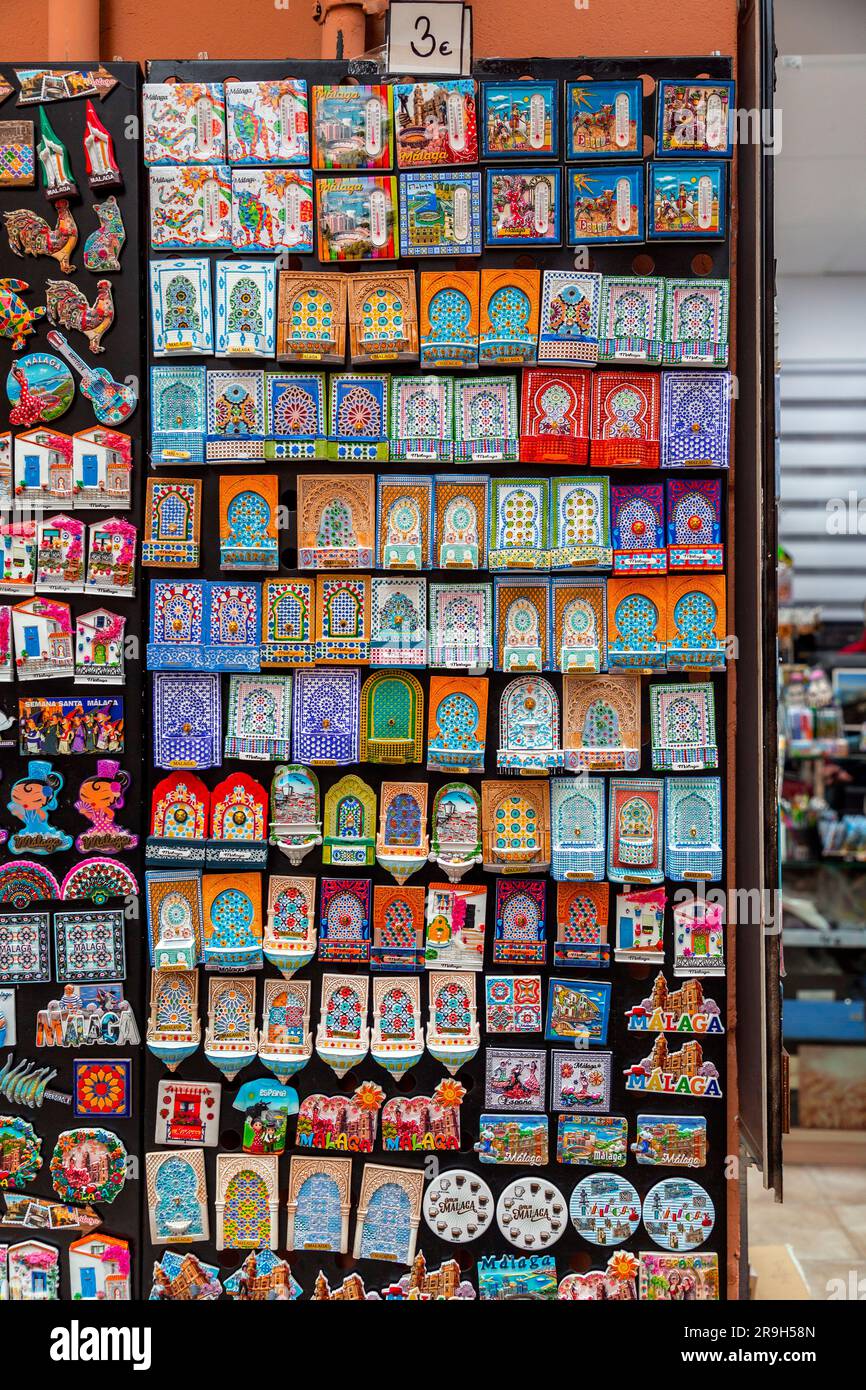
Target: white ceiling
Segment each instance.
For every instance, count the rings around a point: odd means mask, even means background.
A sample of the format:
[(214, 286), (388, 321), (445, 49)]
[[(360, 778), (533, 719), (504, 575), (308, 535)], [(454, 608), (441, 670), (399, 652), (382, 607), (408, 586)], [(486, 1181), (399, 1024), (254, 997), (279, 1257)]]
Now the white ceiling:
[(775, 161), (776, 247), (780, 274), (866, 274), (866, 0), (774, 0), (774, 18), (777, 53), (775, 107), (781, 111), (781, 149)]

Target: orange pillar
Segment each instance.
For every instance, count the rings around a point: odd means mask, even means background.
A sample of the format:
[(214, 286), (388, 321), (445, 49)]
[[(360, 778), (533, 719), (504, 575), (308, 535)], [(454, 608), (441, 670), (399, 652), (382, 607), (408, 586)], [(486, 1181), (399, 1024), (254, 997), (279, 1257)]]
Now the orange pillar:
[(322, 27), (321, 58), (327, 60), (347, 60), (362, 56), (367, 49), (366, 36), (366, 16), (381, 16), (387, 8), (388, 0), (318, 0), (313, 16)]
[(100, 55), (100, 29), (99, 0), (48, 0), (48, 59), (52, 61), (96, 61)]

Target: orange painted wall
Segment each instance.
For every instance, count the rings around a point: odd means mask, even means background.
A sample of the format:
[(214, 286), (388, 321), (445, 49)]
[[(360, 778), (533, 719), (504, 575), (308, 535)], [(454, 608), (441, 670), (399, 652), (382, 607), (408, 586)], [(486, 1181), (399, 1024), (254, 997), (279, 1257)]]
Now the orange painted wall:
[[(603, 55), (735, 53), (737, 0), (589, 0), (587, 9), (576, 9), (575, 0), (474, 0), (475, 52), (484, 56), (556, 56), (569, 53)], [(316, 59), (320, 54), (321, 28), (312, 20), (313, 0), (279, 0), (289, 8), (276, 8), (273, 0), (157, 0), (101, 0), (101, 57), (143, 61), (149, 57), (193, 57), (204, 51), (212, 58), (261, 58), (279, 55)], [(16, 60), (45, 59), (48, 41), (48, 0), (0, 0), (1, 51)]]

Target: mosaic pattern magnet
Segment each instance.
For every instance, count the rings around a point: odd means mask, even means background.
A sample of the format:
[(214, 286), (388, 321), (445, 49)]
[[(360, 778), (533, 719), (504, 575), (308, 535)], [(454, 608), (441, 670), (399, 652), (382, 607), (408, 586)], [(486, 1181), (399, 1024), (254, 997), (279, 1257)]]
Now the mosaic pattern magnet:
[(125, 920), (123, 910), (82, 910), (56, 912), (54, 916), (56, 975), (58, 982), (82, 982), (108, 980), (123, 981), (126, 971), (124, 926)]
[(538, 363), (558, 363), (564, 365), (579, 363), (594, 365), (598, 358), (599, 338), (599, 318), (602, 276), (596, 273), (573, 271), (543, 270), (542, 293), (538, 348)]
[(459, 270), (438, 272), (422, 270), (420, 274), (420, 358), (422, 366), (429, 369), (457, 369), (477, 366), (479, 351), (479, 272)]
[(222, 721), (219, 676), (210, 674), (181, 675), (157, 673), (153, 679), (154, 757), (156, 766), (170, 770), (188, 768), (194, 770), (220, 766), (222, 757), (221, 742)]
[(48, 982), (51, 978), (50, 955), (50, 921), (48, 912), (1, 912), (0, 917), (0, 982), (11, 985)]
[(154, 356), (161, 357), (177, 354), (209, 354), (213, 352), (213, 321), (209, 261), (203, 257), (151, 261), (150, 269), (151, 309)]

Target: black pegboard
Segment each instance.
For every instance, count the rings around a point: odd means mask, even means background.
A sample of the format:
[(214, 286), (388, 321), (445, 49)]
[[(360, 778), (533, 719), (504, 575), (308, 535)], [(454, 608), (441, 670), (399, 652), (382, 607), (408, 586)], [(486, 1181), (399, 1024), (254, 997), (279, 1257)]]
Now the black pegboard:
[[(631, 1143), (638, 1112), (705, 1113), (708, 1124), (708, 1164), (692, 1176), (709, 1192), (717, 1212), (714, 1231), (701, 1250), (718, 1252), (720, 1295), (726, 1294), (726, 1098), (703, 1104), (693, 1099), (658, 1101), (625, 1091), (621, 1072), (645, 1052), (645, 1035), (627, 1032), (624, 1012), (643, 997), (659, 967), (614, 965), (603, 972), (523, 966), (523, 974), (542, 974), (544, 1002), (552, 975), (613, 981), (608, 1048), (614, 1053), (611, 1114), (627, 1116)], [(731, 77), (732, 61), (725, 57), (479, 60), (472, 71), (476, 78), (594, 79)], [(312, 84), (383, 80), (364, 63), (158, 60), (147, 65), (148, 81), (266, 80), (292, 74)], [(174, 1077), (223, 1083), (220, 1145), (205, 1151), (212, 1240), (186, 1247), (228, 1275), (242, 1262), (245, 1252), (216, 1251), (213, 1243), (216, 1154), (239, 1151), (242, 1116), (230, 1107), (237, 1088), (251, 1077), (271, 1075), (259, 1063), (246, 1069), (229, 1085), (199, 1052), (173, 1072)], [(686, 242), (591, 248), (587, 268), (610, 275), (631, 273), (636, 256), (653, 258), (641, 273), (693, 275), (695, 254), (702, 256), (701, 274), (728, 276), (731, 252), (727, 241), (701, 244)], [(294, 1121), (290, 1119), (286, 1154), (280, 1158), (279, 1254), (287, 1258), (307, 1298), (321, 1267), (333, 1288), (353, 1269), (363, 1276), (368, 1290), (382, 1288), (405, 1272), (402, 1266), (336, 1255), (289, 1252), (285, 1249), (289, 1159), (294, 1152), (313, 1157), (320, 1151), (293, 1148)], [(390, 1096), (428, 1094), (445, 1073), (429, 1054), (397, 1082), (369, 1057), (340, 1082), (314, 1051), (311, 1061), (290, 1081), (301, 1097), (316, 1092), (350, 1094), (362, 1079), (375, 1080)], [(486, 1035), (483, 976), (477, 976), (477, 1002), (483, 1043), (473, 1062), (457, 1074), (467, 1091), (462, 1107), (461, 1153), (439, 1154), (440, 1168), (476, 1166), (473, 1149), (484, 1104), (484, 1051), (486, 1046), (545, 1046), (542, 1035)], [(219, 471), (253, 472), (252, 464), (162, 468), (152, 472), (202, 479), (202, 562), (197, 577), (220, 579), (217, 527)], [(485, 250), (480, 258), (387, 261), (380, 266), (432, 269), (525, 266), (571, 268), (575, 252), (566, 248)], [(482, 1239), (458, 1247), (439, 1240), (421, 1217), (417, 1243), (431, 1269), (447, 1258), (457, 1258), (474, 1284), (476, 1259), (489, 1254), (520, 1253), (501, 1236), (495, 1221)], [(339, 466), (266, 461), (259, 469), (280, 476), (280, 502), (290, 511), (290, 531), (281, 533), (281, 573), (296, 573), (296, 481), (298, 473), (338, 470)], [(426, 772), (424, 764), (387, 767), (366, 763), (356, 769), (316, 768), (322, 795), (348, 771), (354, 770), (378, 792), (382, 780), (428, 781), (430, 809), (438, 788), (455, 776)], [(322, 867), (320, 851), (312, 851), (295, 870), (278, 850), (270, 848), (266, 874), (297, 874), (371, 878), (374, 884), (394, 882), (378, 865), (349, 872)], [(554, 1249), (560, 1279), (570, 1271), (604, 1267), (608, 1253), (581, 1240), (571, 1225)], [(384, 1152), (379, 1135), (372, 1154), (354, 1157), (349, 1247), (351, 1253), (363, 1163), (423, 1168), (424, 1156)], [(490, 670), (485, 777), (496, 776), (499, 695), (511, 677)], [(154, 1143), (157, 1083), (170, 1074), (149, 1054), (145, 1063), (144, 1153), (162, 1147)], [(726, 815), (726, 676), (713, 673), (724, 811)], [(221, 768), (199, 773), (210, 789), (231, 771), (247, 771), (268, 788), (274, 764), (226, 760)], [(681, 1170), (639, 1166), (631, 1155), (624, 1169), (615, 1170), (634, 1184), (641, 1198), (658, 1181)], [(519, 967), (492, 966), (494, 874), (467, 874), (465, 881), (487, 883), (488, 893), (485, 971), (517, 974)], [(316, 1034), (322, 973), (347, 969), (313, 960), (300, 977), (312, 980), (311, 1027)], [(552, 1163), (544, 1172), (567, 1196), (591, 1170)], [(476, 1168), (495, 1194), (521, 1173), (520, 1167), (484, 1165)], [(674, 475), (664, 471), (605, 470), (613, 483), (654, 482)], [(524, 465), (467, 463), (452, 470), (506, 476), (522, 473)], [(146, 1215), (142, 1235), (142, 1286), (146, 1294), (152, 1262), (164, 1249), (151, 1247)], [(704, 1041), (705, 1054), (717, 1067), (726, 1094), (725, 1037)], [(650, 772), (647, 680), (643, 681), (642, 776)], [(557, 885), (547, 876), (548, 956), (552, 956)], [(358, 473), (406, 474), (407, 463), (380, 463), (359, 466)], [(643, 131), (651, 137), (655, 129), (655, 92), (644, 97)], [(409, 879), (410, 885), (426, 885), (443, 877), (437, 866), (427, 866)], [(641, 1226), (622, 1248), (635, 1251), (655, 1248)], [(725, 1008), (726, 981), (709, 980), (706, 992)], [(199, 991), (203, 1030), (206, 1020), (208, 974), (201, 970)], [(434, 570), (423, 571), (429, 582), (458, 580), (459, 573)], [(296, 268), (321, 269), (316, 255), (291, 257)], [(430, 670), (412, 667), (425, 693), (425, 730)], [(722, 517), (727, 515), (728, 474), (713, 472), (722, 482)], [(333, 264), (325, 268), (351, 273), (376, 267), (368, 262), (360, 266)], [(227, 367), (227, 358), (194, 357), (208, 368)], [(550, 1153), (555, 1157), (556, 1115), (549, 1115)], [(285, 364), (256, 358), (255, 367), (285, 371)], [(166, 774), (148, 767), (147, 804), (154, 781)], [(422, 1016), (426, 1026), (428, 990), (421, 975)], [(183, 571), (148, 570), (144, 579), (168, 577)], [(418, 363), (393, 365), (398, 374), (420, 371)], [(546, 675), (561, 695), (562, 676), (548, 671)], [(672, 979), (672, 953), (669, 944), (663, 969)], [(223, 711), (227, 706), (228, 676), (222, 676)], [(544, 465), (526, 465), (526, 471), (544, 476)], [(429, 472), (448, 472), (448, 465), (431, 465)], [(215, 259), (230, 253), (194, 251)], [(263, 977), (278, 975), (266, 962)], [(480, 788), (481, 774), (466, 778)], [(257, 984), (259, 1017), (263, 989)], [(669, 899), (677, 884), (666, 882)], [(611, 886), (611, 908), (618, 888)]]
[[(0, 228), (0, 276), (20, 278), (28, 283), (27, 305), (45, 304), (45, 280), (67, 278), (93, 301), (98, 276), (83, 266), (84, 241), (98, 224), (91, 208), (110, 194), (117, 198), (126, 231), (119, 272), (110, 273), (116, 320), (103, 338), (104, 354), (93, 358), (81, 333), (63, 331), (72, 348), (91, 365), (107, 368), (117, 380), (133, 379), (141, 392), (143, 384), (140, 214), (141, 178), (137, 130), (141, 75), (136, 63), (106, 63), (117, 84), (103, 101), (92, 98), (99, 117), (111, 134), (123, 187), (91, 189), (87, 179), (83, 145), (85, 100), (77, 99), (49, 103), (44, 110), (68, 151), (80, 196), (70, 199), (80, 238), (72, 256), (76, 273), (62, 278), (56, 259), (15, 256), (4, 229)], [(126, 1120), (73, 1119), (71, 1108), (46, 1101), (41, 1111), (11, 1106), (0, 1097), (0, 1113), (22, 1114), (42, 1137), (42, 1167), (36, 1180), (22, 1192), (58, 1200), (52, 1186), (49, 1165), (57, 1134), (64, 1129), (100, 1124), (120, 1137), (133, 1161), (128, 1182), (111, 1205), (101, 1205), (102, 1231), (131, 1241), (134, 1296), (138, 1296), (138, 1239), (141, 1222), (141, 1186), (137, 1179), (144, 1091), (143, 1048), (35, 1048), (36, 1011), (63, 991), (60, 983), (16, 986), (17, 1041), (14, 1056), (58, 1069), (50, 1086), (67, 1094), (72, 1088), (73, 1058), (132, 1058), (132, 1117)], [(32, 681), (0, 686), (0, 708), (17, 716), (19, 697), (75, 697), (122, 696), (125, 708), (125, 750), (114, 755), (133, 776), (118, 823), (140, 833), (145, 757), (141, 716), (143, 664), (141, 575), (137, 575), (135, 597), (124, 599), (94, 594), (50, 595), (71, 604), (73, 617), (102, 606), (126, 616), (125, 685), (82, 686), (72, 680)], [(125, 909), (127, 974), (122, 989), (133, 1008), (143, 1038), (143, 971), (141, 903), (137, 900), (113, 901), (106, 905)], [(65, 778), (58, 809), (50, 818), (74, 838), (87, 824), (73, 808), (81, 781), (96, 771), (97, 754), (48, 756)], [(132, 507), (127, 511), (74, 509), (73, 515), (88, 524), (116, 514), (140, 527), (143, 488), (142, 437), (145, 407), (141, 394), (137, 409), (121, 429), (132, 438)], [(55, 207), (46, 199), (39, 170), (36, 188), (0, 190), (0, 211), (27, 206), (54, 225)], [(10, 1243), (36, 1236), (60, 1247), (61, 1299), (69, 1297), (68, 1245), (81, 1234), (9, 1228), (0, 1231)], [(0, 823), (11, 831), (17, 824), (5, 808), (11, 783), (26, 774), (28, 755), (19, 755), (17, 748), (1, 752)], [(53, 425), (70, 434), (98, 423), (71, 367), (77, 390), (71, 408)], [(17, 106), (16, 63), (4, 65), (16, 93), (0, 109), (0, 120), (21, 119), (34, 121), (38, 141), (38, 105)], [(43, 315), (22, 352), (54, 352), (45, 335), (53, 327)], [(82, 857), (74, 848), (43, 861), (59, 880)], [(141, 883), (142, 857), (139, 849), (117, 857)], [(59, 904), (33, 903), (30, 910), (88, 907), (85, 901)], [(12, 361), (7, 340), (0, 349), (0, 370), (4, 379)], [(6, 394), (0, 391), (0, 429), (9, 428)], [(48, 506), (42, 515), (63, 513), (63, 504)], [(0, 849), (0, 865), (12, 858), (7, 846)], [(49, 64), (54, 68), (82, 67), (78, 64)], [(49, 66), (30, 61), (17, 67)], [(0, 602), (15, 603), (16, 599), (3, 595)]]

